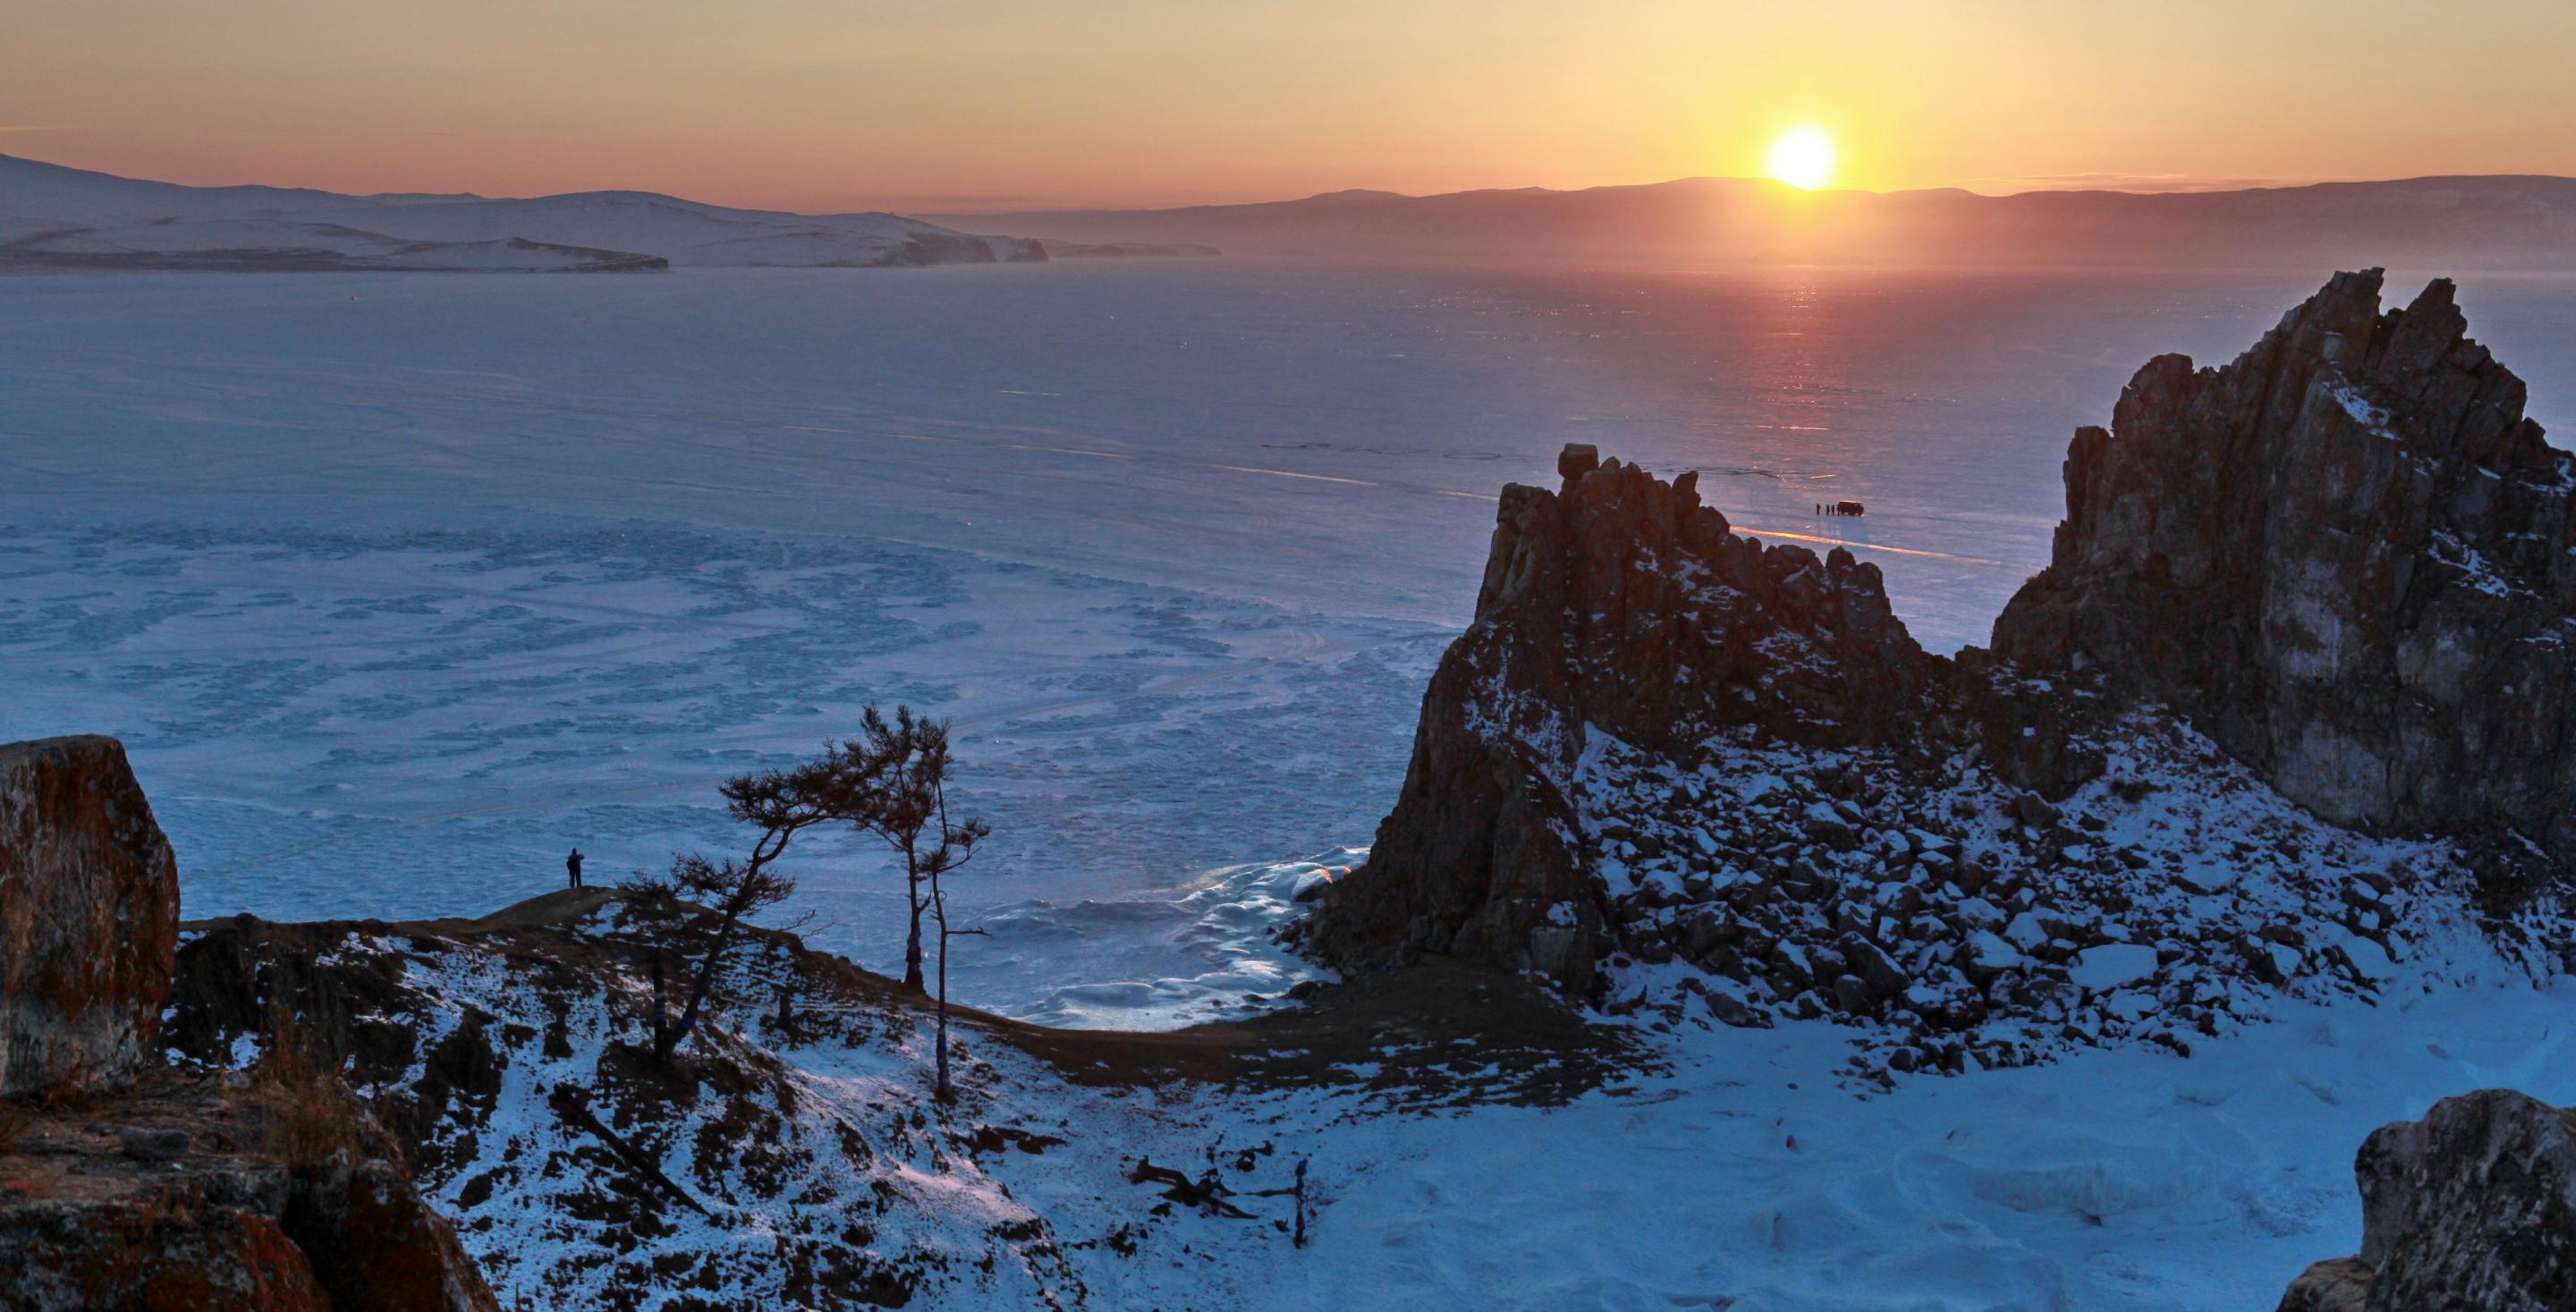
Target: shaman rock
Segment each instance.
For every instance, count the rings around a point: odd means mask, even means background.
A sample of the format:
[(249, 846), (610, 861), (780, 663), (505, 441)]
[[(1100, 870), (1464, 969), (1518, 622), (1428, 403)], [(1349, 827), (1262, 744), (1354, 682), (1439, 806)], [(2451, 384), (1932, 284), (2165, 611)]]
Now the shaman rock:
[(2079, 430), (2066, 458), (2067, 516), (2056, 531), (2051, 564), (2015, 596), (1994, 626), (1994, 651), (2030, 676), (2090, 675), (2138, 699), (2164, 702), (2287, 796), (2339, 825), (2481, 837), (2518, 831), (2563, 858), (2576, 854), (2576, 748), (2566, 732), (2576, 705), (2576, 515), (2576, 463), (2524, 415), (2525, 385), (2467, 333), (2450, 281), (2435, 280), (2405, 310), (2380, 309), (2381, 272), (2340, 273), (2229, 366), (2196, 370), (2185, 356), (2162, 355), (2137, 372), (2115, 406), (2113, 427)]

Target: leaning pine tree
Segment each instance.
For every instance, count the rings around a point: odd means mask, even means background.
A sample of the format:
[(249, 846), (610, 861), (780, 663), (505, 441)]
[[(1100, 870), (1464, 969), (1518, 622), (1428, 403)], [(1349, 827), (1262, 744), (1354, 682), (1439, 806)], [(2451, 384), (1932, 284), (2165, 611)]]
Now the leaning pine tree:
[[(721, 786), (730, 816), (757, 831), (749, 852), (741, 859), (712, 860), (695, 853), (677, 855), (667, 878), (640, 878), (623, 885), (627, 905), (653, 936), (651, 1021), (654, 1059), (664, 1064), (700, 1020), (725, 954), (745, 921), (793, 896), (797, 883), (776, 867), (796, 835), (817, 825), (854, 818), (854, 779), (843, 767), (841, 752), (835, 750), (791, 770), (772, 770), (735, 777)], [(674, 1015), (664, 964), (666, 946), (674, 949), (688, 978), (685, 997)]]
[(922, 982), (921, 924), (927, 911), (937, 932), (937, 996), (936, 1089), (941, 1100), (953, 1099), (948, 1042), (947, 960), (951, 937), (981, 930), (953, 930), (946, 914), (944, 876), (965, 865), (990, 829), (981, 819), (954, 819), (945, 791), (952, 765), (947, 722), (918, 717), (907, 707), (899, 707), (891, 723), (872, 706), (865, 711), (862, 740), (842, 745), (837, 754), (851, 782), (844, 789), (856, 799), (857, 827), (887, 843), (902, 860), (912, 915), (906, 983), (917, 988)]

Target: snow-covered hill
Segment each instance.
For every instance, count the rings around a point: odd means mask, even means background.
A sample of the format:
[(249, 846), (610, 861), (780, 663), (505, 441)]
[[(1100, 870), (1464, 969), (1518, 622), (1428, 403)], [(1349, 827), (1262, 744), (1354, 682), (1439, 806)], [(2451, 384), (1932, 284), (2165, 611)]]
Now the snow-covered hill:
[(882, 212), (817, 216), (725, 208), (647, 192), (607, 191), (521, 199), (434, 195), (351, 196), (311, 190), (261, 187), (200, 188), (131, 179), (0, 155), (0, 267), (276, 269), (364, 268), (628, 271), (666, 267), (867, 267), (1044, 260), (1039, 244), (1014, 238), (980, 236)]
[(484, 240), (496, 232), (551, 243), (597, 246), (656, 254), (679, 266), (863, 266), (982, 262), (1044, 258), (1031, 244), (1012, 239), (980, 237), (886, 213), (815, 216), (725, 208), (647, 192), (607, 191), (524, 199), (406, 206), (383, 212), (361, 209), (322, 217), (367, 225), (408, 237), (446, 241)]
[(322, 210), (351, 210), (481, 200), (476, 196), (408, 193), (355, 196), (304, 188), (282, 188), (256, 185), (201, 187), (130, 178), (0, 154), (0, 239), (16, 239), (47, 224), (57, 227), (122, 228), (176, 220), (191, 221), (276, 217)]
[[(409, 1147), (422, 1185), (509, 1307), (914, 1306), (967, 1309), (1725, 1308), (1740, 1312), (1965, 1312), (2006, 1307), (2201, 1312), (2266, 1306), (2312, 1257), (2353, 1247), (2352, 1147), (2372, 1130), (2464, 1088), (2509, 1083), (2563, 1104), (2576, 1096), (2563, 1017), (2571, 991), (2497, 958), (2453, 892), (2420, 900), (2409, 955), (2364, 989), (2319, 962), (2315, 990), (2247, 991), (2240, 1015), (2182, 1052), (2150, 1041), (2075, 1050), (2043, 1064), (1855, 1081), (1851, 1059), (1878, 1031), (1848, 1016), (1730, 1029), (1701, 1006), (1584, 1015), (1511, 978), (1444, 966), (1341, 984), (1265, 1020), (1159, 1034), (1051, 1030), (972, 1015), (957, 1030), (958, 1102), (929, 1096), (930, 1030), (920, 997), (778, 935), (755, 935), (727, 970), (715, 1025), (663, 1073), (643, 1057), (644, 966), (616, 908), (562, 893), (480, 922), (290, 926), (221, 921), (186, 934), (166, 1037), (183, 1066), (256, 1068), (277, 1050), (273, 1017), (294, 1014)], [(2312, 822), (2258, 791), (2237, 818), (2286, 827)], [(1298, 1163), (1306, 1163), (1305, 1247), (1294, 1243)]]

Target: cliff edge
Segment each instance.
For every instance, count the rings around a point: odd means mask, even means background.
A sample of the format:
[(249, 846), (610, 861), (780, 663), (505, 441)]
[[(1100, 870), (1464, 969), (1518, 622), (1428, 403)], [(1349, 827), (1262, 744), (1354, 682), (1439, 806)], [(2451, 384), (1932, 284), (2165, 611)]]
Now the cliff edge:
[(95, 1092), (129, 1083), (147, 1066), (156, 1064), (161, 1010), (168, 999), (177, 937), (178, 887), (175, 859), (116, 739), (88, 735), (0, 745), (0, 1097), (18, 1097), (58, 1088)]

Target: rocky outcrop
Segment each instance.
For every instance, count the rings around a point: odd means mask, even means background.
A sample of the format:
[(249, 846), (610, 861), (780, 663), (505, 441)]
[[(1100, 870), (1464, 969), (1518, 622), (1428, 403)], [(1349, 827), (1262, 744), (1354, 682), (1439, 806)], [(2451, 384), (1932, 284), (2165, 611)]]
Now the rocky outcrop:
[(1426, 695), (1404, 788), (1365, 865), (1324, 897), (1309, 933), (1325, 957), (1353, 966), (1387, 965), (1427, 951), (1540, 971), (1582, 991), (1601, 950), (1607, 890), (1599, 885), (1573, 795), (1577, 765), (1607, 743), (1685, 756), (1718, 731), (1747, 726), (1789, 742), (1828, 746), (1901, 741), (1919, 719), (1940, 663), (1924, 655), (1892, 613), (1878, 570), (1837, 549), (1827, 556), (1735, 535), (1720, 512), (1699, 503), (1693, 473), (1668, 482), (1577, 445), (1560, 457), (1560, 489), (1505, 487), (1473, 626), (1443, 656)]
[(0, 746), (0, 1098), (62, 1090), (94, 1091), (122, 1085), (160, 1057), (156, 1043), (162, 1009), (169, 995), (177, 933), (178, 890), (175, 858), (115, 738), (65, 737)]
[(490, 1311), (496, 1302), (447, 1223), (423, 1201), (393, 1144), (323, 1066), (276, 1064), (258, 1081), (241, 1072), (172, 1070), (160, 1045), (163, 1014), (172, 997), (180, 899), (174, 857), (116, 739), (79, 736), (0, 746), (0, 1098), (0, 1188), (0, 1307), (48, 1312), (109, 1308)]
[[(2576, 748), (2563, 741), (2575, 700), (2576, 465), (2523, 416), (2523, 384), (2467, 336), (2449, 282), (2435, 282), (2405, 311), (2380, 311), (2378, 271), (2338, 275), (2230, 367), (2197, 371), (2179, 355), (2150, 362), (2120, 398), (2113, 428), (2080, 431), (2067, 459), (2068, 511), (2050, 563), (1998, 618), (1994, 650), (1928, 657), (1905, 634), (1872, 567), (1733, 535), (1685, 473), (1669, 482), (1570, 446), (1558, 491), (1506, 488), (1473, 626), (1446, 652), (1427, 690), (1406, 781), (1365, 866), (1323, 893), (1303, 940), (1334, 965), (1366, 969), (1441, 955), (1541, 972), (1586, 995), (1603, 960), (1687, 958), (1748, 989), (1712, 1005), (1742, 1024), (1813, 1009), (1877, 1016), (1902, 1007), (1940, 1033), (1997, 1013), (2049, 1020), (2090, 1007), (2112, 959), (2149, 962), (2155, 1006), (2113, 1005), (2107, 1025), (2158, 1013), (2206, 1030), (2223, 1019), (2194, 998), (2238, 999), (2219, 979), (2271, 989), (2370, 987), (2402, 952), (2399, 902), (2471, 879), (2517, 916), (2576, 843)], [(2179, 785), (2232, 816), (2170, 826), (2144, 798)], [(2429, 833), (2465, 840), (2434, 852), (2363, 842)], [(2546, 969), (2564, 964), (2544, 934), (2516, 940)], [(2363, 838), (2329, 839), (2278, 799)], [(2229, 899), (2221, 917), (2173, 904), (2181, 896)], [(2145, 923), (2178, 936), (2146, 952)]]
[(2318, 1263), (2292, 1284), (2279, 1312), (2561, 1312), (2576, 1305), (2576, 1114), (2507, 1090), (2488, 1090), (2441, 1101), (2419, 1121), (2393, 1123), (2371, 1134), (2358, 1155), (2355, 1168), (2364, 1206), (2363, 1247), (2358, 1257)]
[(11, 1151), (0, 1157), (0, 1305), (16, 1312), (89, 1312), (92, 1308), (240, 1309), (244, 1312), (494, 1312), (497, 1302), (446, 1221), (425, 1203), (387, 1139), (335, 1090), (165, 1069), (148, 1073), (128, 1092), (41, 1112), (18, 1127)]
[(2015, 597), (1994, 626), (1994, 650), (2030, 676), (2095, 678), (2125, 699), (2166, 703), (2287, 796), (2340, 824), (2388, 832), (2528, 837), (2562, 858), (2576, 854), (2576, 747), (2566, 731), (2576, 707), (2576, 516), (2576, 465), (2524, 417), (2525, 385), (2467, 335), (2451, 282), (2433, 281), (2405, 310), (2380, 309), (2381, 273), (2341, 273), (2229, 366), (2199, 370), (2179, 354), (2151, 360), (2122, 392), (2111, 429), (2081, 429), (2066, 458), (2067, 509), (2048, 567)]

